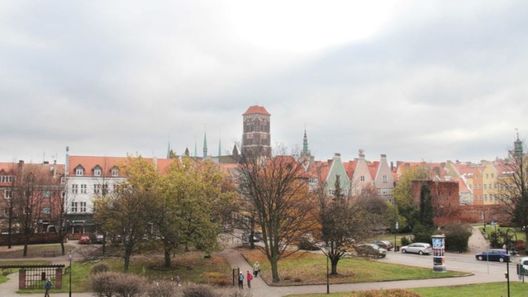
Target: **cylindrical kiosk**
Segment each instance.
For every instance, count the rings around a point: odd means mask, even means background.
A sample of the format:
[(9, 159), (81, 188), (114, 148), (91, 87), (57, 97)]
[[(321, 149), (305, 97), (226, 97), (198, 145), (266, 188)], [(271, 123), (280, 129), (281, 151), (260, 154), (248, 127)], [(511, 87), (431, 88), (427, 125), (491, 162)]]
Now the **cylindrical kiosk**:
[(446, 270), (445, 259), (445, 235), (441, 234), (443, 235), (433, 235), (432, 238), (433, 263), (433, 271), (440, 272), (445, 272)]

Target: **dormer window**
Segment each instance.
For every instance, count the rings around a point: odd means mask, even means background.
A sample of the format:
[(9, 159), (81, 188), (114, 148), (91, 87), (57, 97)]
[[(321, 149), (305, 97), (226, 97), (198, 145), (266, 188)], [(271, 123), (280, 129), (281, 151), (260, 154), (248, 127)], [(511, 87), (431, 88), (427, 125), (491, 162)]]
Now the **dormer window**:
[(84, 169), (83, 167), (79, 165), (80, 166), (76, 167), (75, 171), (75, 175), (78, 176), (84, 176)]
[(365, 176), (360, 176), (360, 181), (363, 182), (365, 181)]
[(387, 183), (388, 180), (386, 175), (383, 175), (383, 182), (386, 183)]
[(116, 167), (115, 167), (111, 169), (111, 175), (112, 177), (116, 177), (119, 176), (119, 169)]
[(96, 166), (93, 170), (93, 175), (96, 176), (101, 176), (102, 174), (102, 170), (100, 166)]

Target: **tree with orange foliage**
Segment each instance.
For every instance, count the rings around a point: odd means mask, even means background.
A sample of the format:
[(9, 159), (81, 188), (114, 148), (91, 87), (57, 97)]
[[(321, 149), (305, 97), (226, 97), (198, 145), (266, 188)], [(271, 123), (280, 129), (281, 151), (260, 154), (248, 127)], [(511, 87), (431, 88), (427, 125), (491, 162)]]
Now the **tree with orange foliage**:
[(261, 229), (264, 243), (264, 251), (271, 266), (273, 282), (279, 282), (278, 261), (294, 252), (292, 246), (299, 241), (302, 236), (312, 231), (317, 225), (314, 196), (310, 193), (302, 165), (293, 158), (288, 156), (278, 156), (270, 158), (262, 157), (258, 158), (244, 157), (239, 167), (239, 190), (256, 213), (256, 220)]

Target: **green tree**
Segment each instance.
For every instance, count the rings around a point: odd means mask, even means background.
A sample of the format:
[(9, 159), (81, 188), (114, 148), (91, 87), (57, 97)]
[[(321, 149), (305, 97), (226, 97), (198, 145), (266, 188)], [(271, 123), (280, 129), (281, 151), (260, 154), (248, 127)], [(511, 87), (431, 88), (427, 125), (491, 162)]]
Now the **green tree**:
[(113, 238), (120, 238), (123, 249), (124, 271), (128, 271), (131, 257), (138, 247), (144, 241), (149, 229), (149, 218), (148, 214), (152, 212), (152, 202), (156, 196), (157, 182), (158, 174), (152, 163), (140, 157), (135, 158), (129, 158), (123, 168), (128, 181), (119, 186), (118, 190), (109, 195), (104, 195), (95, 199), (95, 206), (94, 219), (101, 226), (102, 230), (108, 234)]
[(403, 230), (412, 230), (414, 226), (419, 220), (418, 206), (415, 202), (411, 190), (413, 180), (426, 179), (429, 175), (426, 166), (420, 166), (418, 167), (406, 169), (399, 179), (393, 192), (399, 215), (405, 219), (406, 225), (399, 226)]

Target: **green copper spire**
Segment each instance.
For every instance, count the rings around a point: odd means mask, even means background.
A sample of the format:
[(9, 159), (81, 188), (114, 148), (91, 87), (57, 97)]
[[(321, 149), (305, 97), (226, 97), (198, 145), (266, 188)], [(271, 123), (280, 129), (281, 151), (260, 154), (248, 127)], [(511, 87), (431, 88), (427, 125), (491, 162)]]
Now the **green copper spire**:
[(207, 156), (207, 142), (206, 133), (204, 132), (203, 148), (203, 158), (206, 158)]
[(309, 150), (307, 134), (306, 129), (304, 131), (303, 144), (302, 156), (306, 156), (310, 155), (310, 151)]

